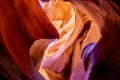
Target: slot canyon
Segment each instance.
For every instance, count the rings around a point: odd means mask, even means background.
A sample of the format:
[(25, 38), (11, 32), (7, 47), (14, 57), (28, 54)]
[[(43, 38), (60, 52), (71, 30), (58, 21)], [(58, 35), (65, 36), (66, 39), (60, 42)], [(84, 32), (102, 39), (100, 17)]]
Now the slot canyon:
[(0, 78), (3, 80), (120, 80), (120, 22), (120, 0), (28, 0), (0, 0)]

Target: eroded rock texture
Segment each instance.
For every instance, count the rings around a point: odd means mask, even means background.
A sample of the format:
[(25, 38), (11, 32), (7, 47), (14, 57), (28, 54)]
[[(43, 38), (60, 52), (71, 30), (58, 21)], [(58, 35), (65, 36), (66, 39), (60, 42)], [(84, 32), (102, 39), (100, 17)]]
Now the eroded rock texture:
[[(30, 58), (29, 54), (29, 50), (34, 41), (38, 39), (45, 38), (43, 39), (52, 38), (58, 38), (59, 36), (58, 32), (57, 31), (52, 24), (45, 14), (45, 13), (42, 9), (37, 0), (29, 0), (31, 1), (25, 0), (0, 0), (0, 76), (4, 77), (5, 79), (6, 80), (44, 80), (44, 79), (38, 72), (35, 68), (31, 59)], [(39, 55), (42, 56), (43, 54)]]
[(0, 0), (0, 76), (6, 79), (11, 80), (45, 80), (43, 79), (50, 80), (120, 80), (119, 73), (120, 75), (120, 49), (119, 51), (120, 45), (120, 13), (119, 0), (73, 0), (38, 0), (40, 1), (34, 0), (8, 0), (10, 1), (4, 0)]
[[(120, 8), (118, 4), (119, 1), (97, 0), (67, 0), (67, 2), (62, 1), (63, 0), (51, 0), (43, 6), (46, 13), (49, 17), (49, 18), (53, 23), (56, 27), (59, 32), (60, 36), (60, 38), (52, 42), (48, 47), (45, 53), (45, 57), (42, 62), (42, 66), (45, 70), (50, 80), (86, 80), (108, 80), (106, 79), (113, 80), (119, 80), (120, 69), (119, 66), (119, 53), (120, 42), (119, 44), (120, 36), (120, 21), (120, 17), (119, 19), (120, 13)], [(73, 3), (72, 4), (68, 3), (69, 2)], [(57, 7), (60, 6), (62, 7)]]

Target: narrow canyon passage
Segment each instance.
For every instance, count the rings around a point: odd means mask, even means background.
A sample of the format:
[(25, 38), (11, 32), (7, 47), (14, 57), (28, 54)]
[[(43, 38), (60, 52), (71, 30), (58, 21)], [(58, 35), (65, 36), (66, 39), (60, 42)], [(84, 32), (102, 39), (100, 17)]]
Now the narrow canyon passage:
[(120, 49), (120, 4), (119, 6), (120, 0), (0, 0), (0, 78), (6, 80), (120, 80)]

